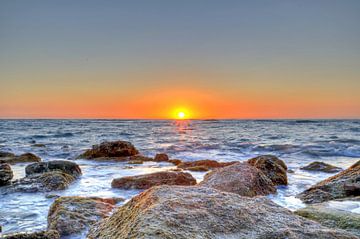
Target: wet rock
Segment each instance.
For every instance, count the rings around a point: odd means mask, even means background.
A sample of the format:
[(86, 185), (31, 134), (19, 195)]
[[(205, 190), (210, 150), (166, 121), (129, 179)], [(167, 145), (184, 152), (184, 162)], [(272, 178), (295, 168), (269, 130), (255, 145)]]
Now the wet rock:
[(315, 161), (304, 167), (301, 167), (300, 169), (308, 171), (319, 171), (329, 173), (335, 173), (343, 170), (342, 169), (342, 168), (337, 167), (326, 163), (322, 162)]
[(164, 172), (159, 172), (148, 174), (133, 176), (124, 177), (113, 180), (111, 186), (114, 188), (131, 189), (129, 188), (136, 189), (147, 189), (153, 186), (162, 185), (196, 185), (196, 179), (192, 177), (192, 175), (188, 173), (181, 172), (163, 171)]
[(59, 232), (61, 236), (66, 236), (80, 234), (82, 233), (92, 225), (101, 219), (107, 217), (114, 207), (117, 202), (118, 201), (111, 198), (107, 199), (92, 197), (81, 197), (73, 196), (71, 197), (61, 197), (57, 198), (51, 206), (49, 210), (48, 217), (48, 230), (55, 230)]
[(59, 233), (57, 231), (51, 230), (49, 231), (44, 231), (24, 233), (18, 233), (4, 235), (3, 237), (0, 238), (7, 239), (59, 239), (60, 237)]
[[(305, 207), (294, 212), (299, 215), (318, 222), (323, 225), (330, 228), (338, 228), (346, 230), (360, 237), (360, 214), (349, 211), (352, 207), (359, 208), (359, 202), (343, 201), (345, 202), (334, 201), (330, 201), (326, 202), (309, 205)], [(351, 205), (355, 203), (357, 205)]]
[(127, 164), (143, 164), (144, 161), (138, 160), (132, 160), (127, 162), (129, 163)]
[(34, 147), (42, 148), (45, 148), (47, 146), (44, 144), (37, 143), (32, 145)]
[(182, 160), (178, 159), (170, 159), (167, 161), (175, 165), (178, 165), (182, 163)]
[(40, 162), (41, 160), (42, 159), (34, 154), (30, 153), (25, 153), (18, 156), (14, 155), (13, 154), (9, 156), (1, 157), (0, 159), (10, 164), (22, 163), (31, 162)]
[(33, 174), (17, 180), (13, 181), (10, 185), (5, 187), (5, 193), (20, 192), (45, 192), (57, 190), (63, 190), (67, 188), (75, 179), (73, 176), (60, 171), (50, 171), (52, 172), (47, 172), (40, 174)]
[(9, 164), (5, 163), (5, 161), (1, 161), (0, 159), (0, 186), (6, 185), (10, 183), (10, 182), (13, 177), (13, 172)]
[(246, 162), (242, 163), (237, 163), (223, 168), (219, 168), (212, 171), (206, 174), (203, 181), (199, 183), (200, 186), (211, 187), (223, 191), (235, 193), (240, 195), (245, 196), (251, 197), (261, 195), (267, 195), (276, 192), (276, 189), (271, 180), (267, 177), (266, 177), (262, 171), (252, 166)]
[(214, 160), (197, 160), (199, 161), (182, 162), (176, 166), (179, 168), (181, 168), (185, 170), (198, 171), (207, 171), (214, 168), (219, 168), (231, 165), (238, 162), (235, 161), (231, 162), (218, 162)]
[(334, 199), (338, 199), (347, 197), (352, 196), (360, 196), (360, 191), (356, 189), (360, 188), (360, 161), (359, 161), (347, 169), (339, 173), (320, 182), (296, 196), (306, 203), (317, 203), (326, 201)]
[(155, 155), (154, 160), (156, 162), (164, 162), (169, 160), (169, 158), (167, 154), (163, 153), (159, 153)]
[(333, 239), (337, 238), (348, 239), (355, 239), (356, 237), (344, 231), (326, 228), (317, 223), (294, 214), (290, 211), (277, 205), (270, 200), (264, 197), (249, 198), (231, 193), (222, 192), (214, 189), (203, 187), (165, 186), (156, 186), (140, 194), (118, 209), (110, 216), (91, 228), (87, 238), (92, 239), (103, 239), (132, 238), (142, 239), (169, 238), (187, 239), (191, 238), (202, 239), (217, 238), (226, 239), (245, 238), (250, 239), (290, 238), (307, 239), (320, 238)]
[(77, 158), (80, 158), (88, 159), (103, 158), (113, 158), (133, 156), (134, 155), (139, 154), (138, 150), (129, 142), (125, 141), (115, 141), (111, 142), (102, 142), (101, 144), (92, 146), (92, 149), (87, 150), (82, 154)]
[(80, 167), (75, 163), (70, 161), (64, 160), (53, 160), (53, 161), (34, 163), (27, 166), (26, 165), (25, 171), (27, 176), (29, 175), (47, 172), (54, 171), (61, 171), (65, 173), (69, 174), (76, 178), (80, 176), (81, 176), (82, 173)]
[(139, 154), (131, 156), (130, 155), (127, 159), (130, 161), (142, 161), (144, 162), (149, 161), (153, 161), (153, 158), (149, 157)]
[(8, 152), (0, 151), (0, 159), (6, 157), (15, 157), (15, 154), (14, 154), (10, 152)]
[(260, 170), (272, 181), (274, 185), (286, 185), (288, 184), (287, 175), (287, 167), (285, 163), (281, 160), (275, 156), (271, 155), (263, 155), (248, 160), (247, 162), (251, 165), (259, 169)]

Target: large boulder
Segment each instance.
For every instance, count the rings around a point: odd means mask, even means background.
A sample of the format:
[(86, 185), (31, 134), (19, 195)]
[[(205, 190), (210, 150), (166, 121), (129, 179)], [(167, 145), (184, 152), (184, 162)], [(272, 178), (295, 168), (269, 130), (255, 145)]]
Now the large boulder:
[(263, 155), (248, 160), (247, 162), (260, 170), (272, 181), (274, 185), (286, 185), (288, 184), (287, 175), (287, 167), (284, 161), (281, 160), (275, 156), (271, 155)]
[(17, 156), (11, 153), (2, 152), (0, 155), (0, 159), (10, 164), (22, 163), (33, 162), (40, 162), (41, 160), (41, 158), (32, 153), (25, 153)]
[(163, 153), (159, 153), (155, 155), (154, 160), (156, 162), (165, 162), (169, 160), (169, 158), (167, 154)]
[(207, 171), (215, 168), (219, 168), (231, 165), (238, 162), (235, 161), (231, 162), (220, 162), (213, 160), (196, 160), (198, 161), (180, 162), (181, 163), (177, 164), (177, 167), (185, 170), (194, 171)]
[(61, 197), (57, 198), (51, 206), (48, 215), (48, 230), (55, 230), (59, 232), (61, 236), (66, 236), (79, 234), (84, 233), (84, 231), (96, 222), (103, 218), (107, 217), (114, 208), (117, 201), (111, 198), (107, 199), (98, 198), (94, 197), (82, 197), (72, 196), (70, 197)]
[(59, 233), (56, 231), (52, 230), (50, 231), (46, 231), (32, 232), (16, 233), (4, 235), (0, 238), (5, 239), (59, 239), (60, 237)]
[(327, 173), (335, 173), (343, 170), (342, 169), (342, 168), (337, 167), (323, 162), (315, 161), (306, 166), (300, 168), (300, 169), (308, 171), (319, 171)]
[(53, 171), (61, 171), (65, 173), (69, 174), (76, 178), (80, 176), (82, 173), (80, 167), (75, 163), (70, 161), (64, 160), (54, 160), (52, 161), (35, 163), (28, 165), (25, 169), (26, 175), (29, 176), (29, 175), (41, 173)]
[(10, 182), (13, 177), (13, 172), (9, 164), (5, 163), (5, 162), (0, 160), (0, 186), (6, 185), (10, 183)]
[(326, 201), (334, 199), (338, 199), (353, 196), (360, 196), (360, 161), (359, 161), (347, 169), (339, 173), (320, 182), (296, 196), (306, 203), (317, 203)]
[(211, 187), (223, 191), (235, 193), (243, 196), (247, 196), (251, 197), (261, 195), (267, 195), (276, 192), (276, 189), (271, 180), (267, 177), (266, 177), (262, 171), (252, 166), (246, 162), (242, 163), (236, 163), (232, 165), (225, 167), (216, 169), (206, 174), (203, 181), (199, 183), (200, 186)]
[(124, 177), (113, 180), (111, 185), (113, 188), (132, 189), (147, 189), (153, 186), (164, 185), (186, 185), (188, 186), (196, 184), (196, 180), (191, 174), (182, 172), (162, 171), (164, 172), (159, 172), (148, 174), (133, 176)]
[(138, 150), (129, 142), (125, 141), (114, 141), (112, 142), (103, 142), (98, 145), (94, 145), (93, 144), (92, 149), (87, 150), (82, 154), (77, 158), (80, 158), (88, 159), (105, 158), (122, 158), (139, 154)]
[(4, 193), (21, 192), (47, 192), (57, 190), (63, 190), (67, 188), (75, 179), (73, 176), (60, 171), (50, 171), (52, 172), (47, 172), (40, 174), (33, 174), (17, 180), (13, 181), (10, 185), (5, 187)]
[(92, 239), (105, 239), (130, 238), (145, 239), (168, 238), (187, 239), (191, 238), (202, 239), (224, 239), (245, 238), (249, 239), (291, 238), (311, 239), (315, 238), (332, 239), (355, 239), (356, 237), (344, 231), (326, 228), (317, 223), (294, 214), (290, 211), (277, 205), (270, 200), (264, 197), (250, 198), (203, 187), (165, 186), (158, 186), (150, 189), (138, 195), (122, 206), (117, 209), (113, 215), (91, 228), (87, 238)]
[(326, 202), (308, 205), (307, 207), (295, 211), (295, 213), (299, 215), (318, 222), (323, 225), (330, 228), (338, 228), (346, 230), (360, 237), (360, 214), (351, 211), (352, 208), (359, 208), (360, 202), (350, 201), (342, 201), (344, 202), (336, 201), (329, 201)]

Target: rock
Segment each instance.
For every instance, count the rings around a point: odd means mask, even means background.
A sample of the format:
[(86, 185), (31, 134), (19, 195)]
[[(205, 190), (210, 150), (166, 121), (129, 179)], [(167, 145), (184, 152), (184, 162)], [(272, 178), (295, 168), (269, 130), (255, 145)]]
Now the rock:
[(219, 168), (231, 165), (238, 162), (235, 161), (231, 162), (218, 162), (214, 160), (197, 160), (199, 161), (182, 162), (176, 166), (179, 168), (181, 168), (185, 170), (200, 171), (207, 171), (214, 168)]
[(13, 177), (13, 172), (9, 164), (5, 163), (5, 162), (0, 160), (0, 186), (6, 185), (10, 183), (10, 182)]
[(358, 202), (352, 202), (348, 201), (344, 202), (334, 201), (325, 202), (309, 205), (307, 207), (297, 210), (295, 213), (299, 215), (318, 222), (324, 226), (331, 228), (338, 228), (346, 230), (360, 237), (360, 214), (352, 212), (348, 210), (344, 210), (345, 206), (350, 208), (354, 206), (350, 204), (356, 204), (355, 208), (360, 206)]
[(60, 237), (59, 233), (56, 231), (50, 230), (52, 231), (45, 231), (21, 233), (7, 234), (0, 238), (4, 239), (59, 239)]
[(43, 148), (47, 146), (44, 144), (37, 143), (32, 145), (34, 147), (36, 147)]
[(15, 157), (15, 154), (14, 154), (10, 152), (8, 152), (0, 151), (0, 158), (9, 157)]
[(138, 150), (129, 142), (125, 141), (115, 141), (111, 142), (102, 142), (101, 144), (92, 146), (92, 149), (87, 150), (82, 154), (77, 158), (80, 158), (88, 159), (103, 158), (121, 158), (131, 156), (138, 154), (139, 154)]
[(322, 162), (315, 161), (304, 167), (302, 167), (299, 169), (310, 171), (319, 171), (329, 173), (335, 173), (343, 170), (342, 169), (342, 168), (337, 167), (326, 163)]
[(296, 196), (306, 203), (317, 203), (326, 201), (334, 199), (338, 199), (353, 196), (360, 196), (360, 190), (358, 190), (360, 187), (360, 161), (359, 161), (347, 169), (339, 173), (320, 182)]
[(111, 185), (113, 188), (132, 189), (147, 189), (153, 186), (162, 185), (196, 185), (196, 179), (192, 177), (192, 175), (188, 173), (181, 172), (177, 172), (163, 171), (164, 172), (159, 172), (148, 174), (133, 176), (124, 177), (113, 180)]
[(139, 160), (132, 160), (127, 162), (129, 163), (127, 164), (143, 164), (143, 161)]
[(131, 156), (128, 157), (129, 162), (132, 161), (153, 161), (153, 158), (149, 157), (139, 154)]
[(25, 153), (18, 156), (12, 154), (4, 157), (1, 157), (1, 160), (5, 161), (6, 163), (13, 164), (19, 163), (34, 162), (40, 162), (41, 160), (41, 158), (40, 158), (34, 154), (30, 153)]
[(261, 195), (267, 195), (276, 192), (276, 189), (271, 180), (267, 177), (266, 177), (262, 171), (252, 166), (246, 162), (242, 163), (239, 162), (229, 166), (223, 168), (219, 168), (212, 171), (206, 174), (203, 181), (199, 183), (200, 186), (211, 187), (223, 191), (235, 193), (240, 195), (245, 196), (251, 197)]
[(159, 153), (155, 155), (154, 160), (156, 162), (161, 162), (168, 161), (169, 159), (168, 155), (164, 153)]
[(27, 166), (26, 165), (25, 171), (27, 176), (29, 175), (47, 172), (54, 171), (61, 171), (65, 173), (69, 174), (76, 178), (78, 178), (82, 173), (80, 167), (75, 163), (70, 161), (64, 160), (53, 160), (53, 161), (34, 163)]
[(72, 196), (70, 197), (61, 197), (57, 198), (51, 206), (49, 210), (48, 217), (48, 230), (55, 230), (59, 232), (61, 237), (70, 235), (81, 234), (88, 228), (96, 222), (103, 218), (108, 216), (115, 206), (117, 200), (111, 199), (105, 199), (93, 197), (82, 197)]
[(130, 238), (143, 239), (168, 238), (187, 239), (191, 238), (202, 239), (233, 239), (238, 238), (255, 239), (286, 238), (311, 239), (315, 238), (332, 239), (355, 239), (356, 237), (344, 231), (326, 228), (317, 223), (294, 214), (290, 211), (279, 206), (270, 200), (264, 197), (249, 198), (231, 193), (222, 192), (214, 189), (202, 187), (167, 186), (163, 185), (152, 188), (136, 196), (124, 205), (120, 207), (110, 216), (91, 228), (87, 238), (92, 239), (105, 239)]
[(175, 165), (178, 165), (182, 163), (182, 160), (178, 159), (170, 159), (167, 161)]
[(73, 176), (60, 171), (52, 171), (39, 174), (33, 174), (20, 179), (13, 181), (10, 185), (5, 187), (5, 193), (20, 192), (47, 192), (57, 190), (63, 190), (67, 188), (75, 179)]
[(263, 155), (248, 160), (247, 162), (251, 165), (257, 168), (263, 172), (273, 183), (275, 185), (286, 185), (288, 184), (287, 175), (287, 167), (285, 163), (281, 160), (275, 156), (269, 155)]

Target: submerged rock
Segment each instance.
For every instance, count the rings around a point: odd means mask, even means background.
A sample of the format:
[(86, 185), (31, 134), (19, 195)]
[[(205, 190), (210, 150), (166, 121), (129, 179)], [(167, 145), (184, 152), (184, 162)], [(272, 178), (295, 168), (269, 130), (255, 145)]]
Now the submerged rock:
[(57, 190), (63, 190), (67, 188), (75, 179), (73, 176), (60, 171), (50, 171), (52, 172), (47, 172), (40, 174), (36, 174), (30, 175), (20, 179), (13, 181), (10, 185), (5, 187), (5, 193), (20, 192), (45, 192)]
[(117, 201), (111, 198), (107, 199), (92, 197), (82, 197), (73, 196), (69, 197), (61, 197), (57, 198), (51, 206), (49, 210), (48, 217), (48, 230), (55, 230), (59, 232), (61, 236), (67, 236), (75, 234), (81, 234), (92, 225), (101, 219), (107, 217), (114, 207)]
[(337, 172), (342, 171), (342, 168), (337, 167), (326, 163), (322, 162), (315, 161), (306, 166), (300, 168), (300, 169), (308, 171), (319, 171), (329, 173), (333, 173)]
[(207, 171), (214, 168), (219, 168), (224, 167), (237, 163), (237, 161), (229, 162), (218, 162), (214, 160), (197, 160), (199, 161), (182, 162), (177, 165), (177, 167), (185, 170), (196, 171)]
[(4, 239), (59, 239), (60, 237), (59, 233), (57, 231), (51, 230), (49, 231), (30, 232), (19, 233), (7, 234), (0, 238)]
[[(41, 158), (32, 153), (25, 153), (17, 156), (11, 153), (5, 153), (3, 151), (1, 155), (0, 154), (0, 159), (10, 164), (20, 163), (33, 162), (40, 162), (41, 160)], [(2, 154), (4, 156), (1, 156)]]
[(287, 167), (285, 163), (281, 160), (275, 156), (271, 155), (263, 155), (248, 160), (247, 162), (251, 165), (259, 169), (260, 170), (272, 181), (274, 185), (286, 185), (288, 184), (287, 175)]
[(75, 163), (70, 161), (64, 160), (54, 160), (52, 161), (36, 163), (31, 164), (26, 167), (25, 170), (27, 176), (34, 174), (42, 173), (46, 172), (55, 171), (61, 171), (65, 173), (69, 174), (76, 178), (80, 176), (82, 173), (80, 167)]
[(351, 212), (345, 208), (348, 207), (352, 208), (352, 204), (356, 204), (356, 208), (359, 206), (358, 202), (354, 202), (346, 201), (342, 202), (336, 201), (331, 201), (309, 205), (305, 207), (294, 212), (299, 215), (318, 222), (321, 224), (330, 228), (338, 228), (346, 230), (360, 237), (360, 214)]
[(153, 186), (162, 185), (196, 185), (196, 180), (191, 174), (182, 172), (178, 172), (162, 171), (164, 172), (159, 172), (148, 174), (133, 176), (124, 177), (113, 180), (111, 186), (114, 188), (131, 189), (129, 188), (136, 189), (147, 189)]
[(125, 141), (114, 141), (112, 142), (103, 142), (98, 145), (94, 145), (93, 144), (92, 149), (87, 150), (82, 154), (77, 158), (80, 158), (88, 159), (105, 158), (118, 158), (131, 156), (139, 154), (138, 150), (129, 142)]
[(10, 152), (0, 151), (0, 159), (6, 157), (15, 157), (15, 154), (14, 154)]
[(243, 163), (237, 163), (223, 168), (219, 168), (212, 171), (206, 174), (203, 181), (199, 183), (200, 186), (211, 187), (223, 191), (235, 193), (240, 195), (245, 196), (251, 197), (261, 195), (267, 195), (276, 192), (276, 189), (271, 180), (267, 177), (266, 177), (262, 171), (256, 168), (245, 162)]
[(132, 238), (141, 239), (170, 238), (187, 239), (191, 238), (202, 239), (218, 238), (224, 239), (245, 238), (249, 239), (262, 238), (296, 238), (307, 239), (320, 238), (333, 239), (337, 238), (348, 239), (355, 239), (356, 237), (344, 231), (326, 228), (317, 223), (294, 214), (290, 211), (277, 205), (268, 199), (263, 197), (252, 198), (244, 197), (235, 194), (223, 192), (214, 189), (203, 187), (165, 186), (158, 186), (150, 189), (138, 195), (116, 210), (114, 214), (92, 227), (87, 237), (91, 239), (103, 239)]
[(0, 159), (0, 186), (6, 185), (10, 183), (10, 182), (13, 177), (13, 172), (9, 164), (5, 163), (5, 161), (1, 161)]
[(353, 196), (360, 196), (360, 161), (359, 161), (347, 169), (339, 173), (320, 182), (296, 196), (306, 203), (317, 203), (326, 201), (334, 199), (338, 199)]

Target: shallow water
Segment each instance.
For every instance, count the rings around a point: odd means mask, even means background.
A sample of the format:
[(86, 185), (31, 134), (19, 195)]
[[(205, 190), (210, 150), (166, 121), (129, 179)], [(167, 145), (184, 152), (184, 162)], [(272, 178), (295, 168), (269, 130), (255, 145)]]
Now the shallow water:
[[(298, 169), (311, 162), (320, 160), (346, 169), (360, 158), (360, 120), (249, 120), (166, 121), (132, 120), (0, 120), (0, 151), (12, 151), (17, 154), (28, 152), (32, 152), (40, 156), (44, 161), (58, 159), (65, 159), (72, 160), (79, 154), (92, 145), (107, 140), (126, 140), (132, 142), (145, 156), (152, 156), (159, 152), (168, 153), (170, 157), (189, 161), (203, 159), (214, 159), (220, 161), (244, 160), (262, 154), (275, 154), (285, 161), (288, 166), (295, 173), (289, 173), (289, 187), (278, 187), (278, 193), (268, 197), (277, 203), (292, 210), (304, 205), (294, 196), (315, 183), (333, 174), (308, 172)], [(66, 190), (59, 192), (52, 192), (47, 194), (113, 197), (121, 197), (128, 199), (140, 192), (136, 190), (125, 190), (113, 189), (109, 186), (113, 178), (165, 170), (174, 167), (172, 164), (164, 163), (147, 162), (142, 165), (132, 165), (130, 169), (126, 163), (102, 162), (96, 162), (84, 160), (76, 160), (83, 172), (83, 176)], [(16, 193), (0, 196), (0, 224), (3, 228), (4, 233), (30, 230), (45, 229), (48, 209), (53, 200), (46, 198), (46, 193)], [(12, 167), (16, 178), (23, 177), (25, 164), (17, 164)], [(204, 173), (191, 172), (198, 181), (202, 180)], [(352, 212), (360, 212), (359, 208), (352, 207)], [(47, 147), (35, 147), (34, 144), (43, 144)]]

